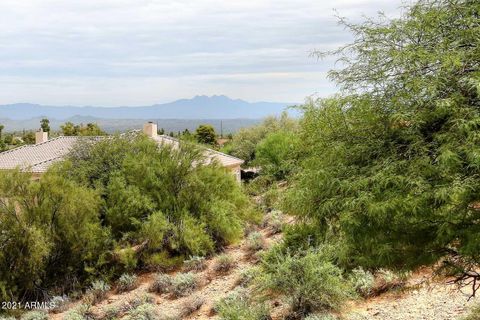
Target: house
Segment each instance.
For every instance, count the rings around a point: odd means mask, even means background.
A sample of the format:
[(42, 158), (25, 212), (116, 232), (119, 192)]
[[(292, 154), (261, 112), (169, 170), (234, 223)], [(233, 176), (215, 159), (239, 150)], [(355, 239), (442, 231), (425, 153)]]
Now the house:
[[(80, 139), (85, 139), (85, 137), (73, 136), (61, 136), (51, 139), (48, 138), (48, 133), (40, 130), (36, 132), (36, 143), (33, 145), (26, 145), (0, 153), (0, 170), (9, 170), (19, 168), (32, 172), (34, 178), (37, 179), (53, 164), (64, 159)], [(205, 148), (204, 155), (207, 161), (216, 161), (229, 170), (235, 177), (238, 182), (240, 182), (241, 176), (241, 171), (240, 166), (244, 161), (240, 159), (211, 149)], [(143, 125), (143, 133), (155, 141), (160, 145), (172, 145), (174, 148), (180, 144), (179, 140), (168, 136), (157, 134), (157, 125), (153, 123), (149, 122)], [(103, 139), (106, 137), (89, 137), (89, 139), (98, 140)]]

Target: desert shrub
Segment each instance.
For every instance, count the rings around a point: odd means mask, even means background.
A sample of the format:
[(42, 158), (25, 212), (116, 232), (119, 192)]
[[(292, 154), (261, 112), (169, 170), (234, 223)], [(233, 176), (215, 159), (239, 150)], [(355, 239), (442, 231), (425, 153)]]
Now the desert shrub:
[(260, 272), (260, 268), (256, 266), (245, 269), (244, 269), (240, 272), (239, 277), (237, 281), (237, 285), (244, 287), (248, 287), (253, 282), (255, 278), (259, 276)]
[(148, 268), (152, 270), (159, 271), (170, 271), (174, 269), (182, 264), (184, 260), (183, 256), (174, 256), (170, 255), (167, 251), (162, 251), (160, 252), (154, 253), (145, 258), (145, 263)]
[[(73, 164), (66, 173), (72, 178), (85, 182), (94, 187), (103, 186), (100, 190), (105, 201), (102, 209), (105, 213), (107, 225), (111, 228), (116, 239), (122, 239), (127, 233), (138, 241), (149, 240), (149, 250), (153, 252), (163, 249), (168, 250), (173, 249), (181, 254), (192, 255), (204, 255), (212, 251), (217, 241), (221, 244), (235, 240), (241, 232), (244, 219), (249, 219), (245, 214), (251, 205), (239, 186), (231, 175), (214, 163), (207, 165), (191, 165), (195, 163), (204, 163), (203, 150), (183, 141), (177, 149), (166, 145), (159, 148), (156, 142), (140, 135), (136, 137), (129, 136), (112, 138), (98, 143), (80, 146), (72, 154), (70, 160)], [(143, 259), (149, 259), (147, 253)]]
[(471, 309), (468, 315), (460, 319), (463, 320), (480, 320), (480, 305), (478, 305)]
[(261, 167), (261, 175), (268, 175), (273, 177), (277, 180), (282, 180), (292, 173), (295, 167), (295, 164), (297, 160), (296, 153), (297, 149), (296, 146), (299, 142), (296, 134), (292, 132), (282, 131), (268, 133), (266, 137), (257, 145), (255, 150), (256, 158), (255, 163)]
[(154, 305), (150, 303), (145, 303), (140, 305), (135, 308), (130, 310), (124, 319), (131, 320), (157, 320), (159, 316), (156, 310)]
[(364, 297), (371, 295), (375, 284), (375, 280), (374, 275), (369, 271), (365, 271), (363, 268), (360, 267), (353, 269), (350, 275), (350, 280), (354, 289), (358, 293)]
[(101, 280), (97, 280), (93, 282), (92, 282), (91, 286), (88, 290), (86, 294), (86, 297), (87, 301), (93, 304), (97, 303), (104, 299), (106, 296), (111, 287), (105, 281)]
[(263, 259), (261, 265), (261, 274), (258, 278), (258, 285), (261, 290), (267, 294), (281, 295), (287, 299), (291, 306), (293, 312), (300, 315), (304, 315), (314, 311), (322, 311), (339, 310), (345, 301), (351, 297), (352, 289), (347, 282), (343, 279), (341, 270), (331, 262), (331, 249), (327, 248), (322, 250), (310, 250), (302, 253), (294, 254), (282, 252), (280, 247), (274, 247)]
[(218, 256), (217, 257), (214, 266), (214, 270), (218, 272), (227, 272), (231, 270), (236, 264), (232, 256), (231, 256), (227, 254), (222, 254)]
[(70, 300), (66, 295), (62, 295), (64, 296), (55, 296), (50, 299), (49, 303), (53, 306), (51, 310), (54, 312), (61, 312), (65, 311)]
[(114, 254), (121, 270), (129, 272), (133, 271), (137, 266), (138, 262), (138, 259), (135, 250), (129, 245), (128, 245), (124, 248), (116, 248)]
[(198, 284), (198, 280), (196, 275), (192, 273), (178, 273), (172, 278), (170, 292), (176, 297), (186, 296), (192, 292), (196, 289)]
[(206, 224), (200, 222), (194, 218), (187, 215), (185, 215), (182, 220), (179, 228), (178, 233), (181, 242), (184, 247), (189, 254), (194, 255), (205, 255), (213, 251), (214, 247), (214, 243), (212, 239), (207, 232)]
[(283, 214), (281, 211), (277, 210), (273, 210), (265, 214), (262, 224), (263, 227), (268, 227), (271, 231), (273, 235), (282, 231), (283, 221)]
[(205, 298), (198, 296), (192, 296), (186, 300), (180, 305), (179, 310), (179, 317), (183, 319), (187, 317), (193, 313), (194, 312), (200, 309), (205, 302)]
[(46, 288), (53, 286), (70, 290), (75, 283), (65, 279), (76, 279), (80, 282), (86, 281), (93, 270), (101, 270), (107, 254), (108, 244), (108, 231), (102, 227), (98, 214), (100, 199), (95, 191), (90, 190), (52, 172), (45, 173), (40, 181), (32, 181), (30, 174), (14, 171), (2, 171), (0, 175), (0, 197), (3, 203), (0, 207), (0, 241), (3, 245), (0, 255), (0, 299), (5, 301), (16, 300), (20, 296), (27, 298), (37, 296), (39, 287)]
[(303, 319), (306, 320), (336, 320), (339, 318), (335, 316), (330, 314), (309, 314)]
[(81, 304), (67, 311), (63, 318), (63, 320), (94, 320), (94, 318), (91, 313), (90, 310), (90, 305), (86, 304)]
[(103, 319), (112, 320), (117, 319), (119, 315), (123, 312), (123, 310), (120, 306), (112, 305), (108, 305), (102, 310), (103, 312)]
[(118, 280), (117, 283), (117, 289), (119, 292), (123, 292), (133, 290), (137, 285), (137, 276), (133, 274), (122, 274)]
[(196, 271), (196, 272), (204, 270), (207, 268), (207, 265), (205, 257), (195, 256), (193, 256), (188, 259), (184, 261), (184, 270), (187, 271)]
[(234, 135), (232, 140), (229, 145), (229, 153), (246, 161), (245, 162), (244, 166), (252, 165), (252, 161), (256, 159), (256, 149), (258, 144), (270, 133), (281, 131), (294, 131), (297, 126), (297, 121), (289, 117), (287, 113), (282, 113), (281, 117), (267, 117), (261, 124), (241, 129)]
[(259, 232), (253, 232), (248, 235), (248, 236), (246, 244), (248, 250), (253, 252), (256, 251), (264, 249), (265, 245), (265, 241), (263, 235)]
[(48, 320), (48, 316), (47, 312), (43, 311), (29, 311), (21, 316), (20, 319), (23, 320)]
[(224, 298), (219, 301), (214, 305), (214, 309), (218, 314), (220, 319), (225, 320), (266, 320), (270, 319), (268, 307), (262, 303), (258, 303), (249, 299), (249, 294), (244, 289), (240, 290), (237, 289)]
[(402, 288), (405, 284), (409, 273), (407, 272), (396, 272), (389, 270), (383, 269), (379, 269), (375, 274), (375, 286), (372, 291), (373, 294), (377, 295), (388, 291)]
[(156, 275), (154, 280), (150, 286), (149, 289), (150, 292), (154, 292), (160, 294), (166, 293), (169, 292), (173, 281), (172, 276), (162, 273), (160, 273)]

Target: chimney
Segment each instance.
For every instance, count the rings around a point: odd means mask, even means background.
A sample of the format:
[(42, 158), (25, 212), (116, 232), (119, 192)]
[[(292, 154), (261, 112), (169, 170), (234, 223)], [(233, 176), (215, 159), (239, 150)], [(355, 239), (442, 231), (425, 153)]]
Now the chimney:
[(40, 128), (35, 134), (35, 143), (37, 144), (42, 143), (48, 141), (48, 132), (43, 132), (42, 128), (41, 130)]
[(143, 133), (152, 138), (157, 136), (157, 126), (156, 124), (152, 122), (147, 122), (149, 123), (145, 123), (143, 127)]

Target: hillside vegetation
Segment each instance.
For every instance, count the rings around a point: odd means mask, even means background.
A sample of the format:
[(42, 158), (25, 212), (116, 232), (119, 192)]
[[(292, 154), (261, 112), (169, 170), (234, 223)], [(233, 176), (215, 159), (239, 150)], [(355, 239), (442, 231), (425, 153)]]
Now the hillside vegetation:
[[(57, 314), (64, 319), (203, 319), (213, 317), (226, 320), (303, 319), (451, 319), (465, 314), (467, 297), (473, 297), (480, 285), (480, 41), (480, 2), (471, 0), (423, 0), (405, 8), (400, 18), (388, 19), (383, 16), (357, 24), (339, 20), (354, 36), (354, 42), (333, 52), (319, 53), (337, 55), (342, 68), (328, 74), (341, 87), (337, 95), (324, 99), (309, 98), (300, 109), (303, 115), (298, 121), (287, 117), (271, 118), (253, 127), (241, 130), (222, 150), (245, 159), (247, 167), (256, 167), (249, 180), (239, 187), (228, 174), (214, 164), (204, 165), (197, 149), (186, 144), (181, 149), (160, 148), (144, 137), (112, 138), (96, 144), (79, 145), (69, 160), (51, 170), (37, 183), (21, 172), (4, 173), (0, 181), (1, 226), (0, 281), (4, 300), (69, 293), (75, 307)], [(454, 294), (436, 290), (428, 291), (424, 282), (432, 279), (456, 284)], [(378, 300), (379, 310), (368, 305), (363, 311), (362, 302), (390, 295), (395, 302)], [(116, 301), (118, 296), (135, 298), (110, 310), (107, 305)], [(394, 297), (410, 290), (412, 295), (399, 302)], [(128, 292), (146, 292), (150, 295), (131, 297)], [(469, 319), (478, 319), (478, 308), (473, 308)], [(428, 301), (421, 307), (408, 305), (419, 300)]]

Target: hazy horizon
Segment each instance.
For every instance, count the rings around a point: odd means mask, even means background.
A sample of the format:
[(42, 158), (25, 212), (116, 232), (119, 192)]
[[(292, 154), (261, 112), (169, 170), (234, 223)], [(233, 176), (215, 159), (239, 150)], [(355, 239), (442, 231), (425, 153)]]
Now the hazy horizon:
[(269, 101), (302, 102), (306, 96), (314, 94), (325, 96), (336, 92), (336, 87), (326, 79), (326, 72), (334, 66), (334, 58), (319, 61), (309, 54), (314, 50), (331, 50), (352, 40), (350, 33), (337, 23), (334, 10), (352, 21), (360, 21), (363, 15), (374, 16), (377, 11), (383, 11), (389, 16), (399, 16), (401, 0), (338, 0), (334, 5), (306, 0), (288, 1), (261, 0), (253, 2), (238, 1), (190, 0), (174, 1), (170, 0), (74, 1), (48, 0), (5, 0), (0, 2), (0, 105), (25, 102), (52, 106), (136, 106), (158, 104), (195, 96), (221, 94), (248, 101)]

